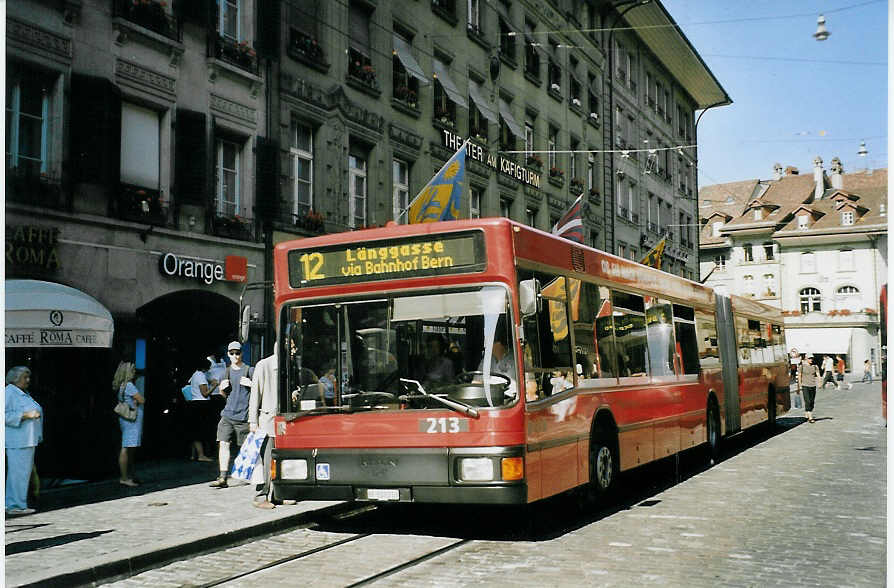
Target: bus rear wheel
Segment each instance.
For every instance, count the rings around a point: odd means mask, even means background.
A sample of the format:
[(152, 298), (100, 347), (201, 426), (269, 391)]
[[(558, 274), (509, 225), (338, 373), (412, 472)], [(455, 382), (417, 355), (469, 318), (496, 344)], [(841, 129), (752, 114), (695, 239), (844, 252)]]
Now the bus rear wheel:
[(613, 436), (607, 433), (598, 433), (592, 441), (590, 453), (590, 491), (597, 497), (603, 497), (610, 494), (616, 488), (619, 472), (619, 462), (617, 450), (617, 445)]

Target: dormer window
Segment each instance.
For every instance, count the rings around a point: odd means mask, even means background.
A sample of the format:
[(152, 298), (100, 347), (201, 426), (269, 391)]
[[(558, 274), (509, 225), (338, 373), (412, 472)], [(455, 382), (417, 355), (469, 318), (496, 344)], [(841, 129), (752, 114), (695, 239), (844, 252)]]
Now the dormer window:
[(841, 223), (843, 226), (854, 225), (854, 211), (846, 211), (841, 213)]
[(798, 216), (798, 225), (797, 225), (799, 230), (805, 230), (809, 228), (808, 221), (808, 215), (804, 214)]
[(753, 216), (756, 221), (762, 220), (763, 216), (763, 210), (759, 208), (757, 208), (753, 210)]

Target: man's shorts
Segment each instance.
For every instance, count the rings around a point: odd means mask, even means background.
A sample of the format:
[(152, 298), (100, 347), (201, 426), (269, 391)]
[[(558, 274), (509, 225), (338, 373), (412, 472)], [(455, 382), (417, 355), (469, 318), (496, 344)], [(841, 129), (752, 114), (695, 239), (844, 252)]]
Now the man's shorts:
[(250, 430), (248, 422), (235, 421), (221, 415), (217, 428), (217, 442), (231, 442), (234, 436), (238, 446), (241, 446), (248, 435)]

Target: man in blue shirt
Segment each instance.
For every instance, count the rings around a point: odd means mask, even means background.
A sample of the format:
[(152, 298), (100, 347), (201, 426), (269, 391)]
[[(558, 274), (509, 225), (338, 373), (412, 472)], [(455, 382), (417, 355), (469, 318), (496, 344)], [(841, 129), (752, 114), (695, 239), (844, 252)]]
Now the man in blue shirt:
[(224, 373), (219, 385), (220, 390), (227, 398), (217, 429), (217, 439), (219, 443), (219, 477), (209, 485), (216, 488), (226, 488), (230, 456), (230, 443), (235, 437), (237, 448), (241, 446), (249, 432), (248, 414), (253, 368), (242, 361), (242, 345), (237, 341), (233, 341), (228, 346), (228, 356), (230, 360), (230, 365)]

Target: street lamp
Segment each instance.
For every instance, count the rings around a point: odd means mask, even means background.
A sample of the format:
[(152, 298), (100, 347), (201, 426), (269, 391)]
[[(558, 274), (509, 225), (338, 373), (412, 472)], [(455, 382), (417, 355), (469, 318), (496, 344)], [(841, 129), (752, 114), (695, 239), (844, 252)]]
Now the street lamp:
[(817, 30), (813, 35), (817, 41), (823, 41), (827, 39), (831, 35), (828, 31), (825, 26), (825, 20), (824, 15), (820, 14), (817, 20)]

